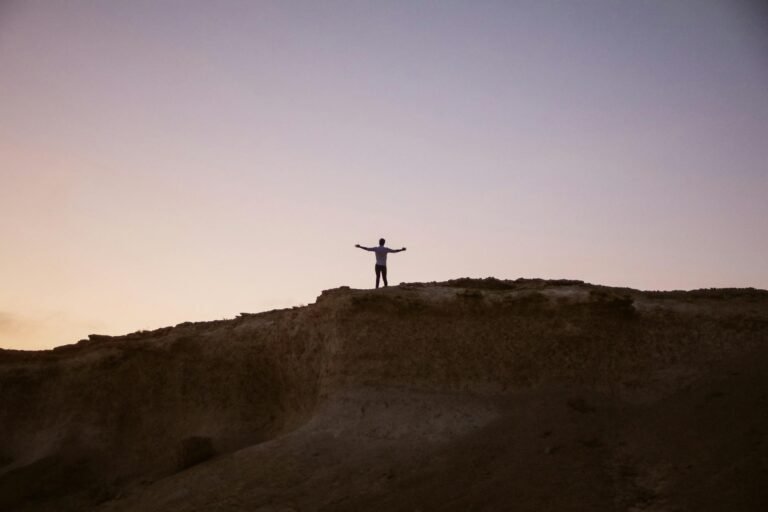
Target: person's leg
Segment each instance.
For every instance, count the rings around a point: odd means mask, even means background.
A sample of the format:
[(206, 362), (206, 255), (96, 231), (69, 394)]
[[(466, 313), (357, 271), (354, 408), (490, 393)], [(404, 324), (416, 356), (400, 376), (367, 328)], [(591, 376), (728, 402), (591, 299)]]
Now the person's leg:
[(379, 266), (377, 265), (375, 266), (376, 280), (376, 288), (379, 288), (379, 283), (381, 274), (381, 270)]
[(381, 270), (384, 283), (385, 288), (386, 287), (388, 286), (387, 277), (387, 268), (386, 266), (382, 266)]

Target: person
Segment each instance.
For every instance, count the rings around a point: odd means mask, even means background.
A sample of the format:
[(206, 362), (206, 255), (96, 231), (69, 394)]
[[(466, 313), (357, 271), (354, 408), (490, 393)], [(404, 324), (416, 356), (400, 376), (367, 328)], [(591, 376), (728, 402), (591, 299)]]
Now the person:
[(380, 238), (378, 247), (364, 247), (358, 244), (354, 246), (367, 251), (375, 252), (376, 256), (376, 263), (375, 267), (376, 279), (376, 288), (379, 288), (380, 277), (383, 277), (384, 287), (388, 287), (387, 276), (387, 271), (386, 262), (388, 253), (395, 253), (405, 251), (405, 246), (401, 249), (392, 249), (385, 247), (385, 238)]

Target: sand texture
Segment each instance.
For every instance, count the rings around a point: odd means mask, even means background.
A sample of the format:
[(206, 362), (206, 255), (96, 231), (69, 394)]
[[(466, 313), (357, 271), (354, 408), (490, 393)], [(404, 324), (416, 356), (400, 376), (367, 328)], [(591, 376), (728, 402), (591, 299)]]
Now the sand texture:
[(309, 306), (240, 316), (231, 320), (191, 323), (118, 337), (98, 336), (46, 352), (0, 351), (0, 511), (189, 511), (606, 511), (649, 512), (766, 511), (768, 504), (768, 291), (750, 289), (724, 289), (683, 292), (649, 292), (592, 285), (576, 281), (461, 279), (442, 283), (411, 283), (379, 290), (330, 289)]

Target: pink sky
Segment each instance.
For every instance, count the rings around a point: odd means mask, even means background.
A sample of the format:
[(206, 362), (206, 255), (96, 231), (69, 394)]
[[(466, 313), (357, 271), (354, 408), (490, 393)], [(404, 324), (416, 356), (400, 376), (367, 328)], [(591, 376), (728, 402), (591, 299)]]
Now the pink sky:
[(117, 334), (313, 302), (321, 290), (344, 285), (361, 288), (373, 286), (373, 255), (355, 249), (353, 244), (374, 245), (382, 235), (392, 247), (408, 246), (407, 252), (390, 256), (390, 282), (441, 280), (465, 276), (568, 278), (645, 289), (686, 289), (706, 287), (768, 287), (768, 59), (768, 12), (754, 1), (555, 2), (379, 2), (35, 1), (3, 1), (0, 11), (0, 347), (38, 349), (74, 342), (90, 333)]

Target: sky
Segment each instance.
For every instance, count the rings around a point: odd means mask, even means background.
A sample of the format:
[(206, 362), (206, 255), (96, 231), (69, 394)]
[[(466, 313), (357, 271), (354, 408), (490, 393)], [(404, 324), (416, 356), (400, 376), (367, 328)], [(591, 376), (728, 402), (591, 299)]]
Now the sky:
[(389, 256), (389, 284), (471, 277), (571, 279), (643, 289), (690, 289), (712, 287), (768, 287), (768, 9), (761, 2), (740, 0), (550, 1), (173, 1), (0, 0), (0, 348), (41, 349), (72, 343), (92, 333), (117, 335), (184, 322), (230, 318), (238, 314), (313, 303), (322, 290), (342, 286), (372, 288), (374, 257), (353, 245), (373, 246), (384, 236), (389, 247), (409, 249)]

